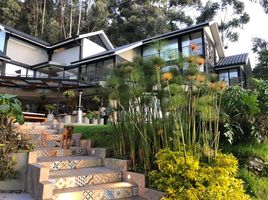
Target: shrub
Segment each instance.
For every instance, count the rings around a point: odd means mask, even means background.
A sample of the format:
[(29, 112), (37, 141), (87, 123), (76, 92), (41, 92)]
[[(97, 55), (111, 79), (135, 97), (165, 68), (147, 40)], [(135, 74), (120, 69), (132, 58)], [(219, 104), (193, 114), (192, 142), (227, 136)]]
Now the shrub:
[(228, 139), (230, 143), (234, 142), (238, 142), (246, 139), (247, 140), (254, 138), (259, 139), (259, 135), (257, 131), (256, 132), (256, 127), (255, 120), (260, 111), (259, 107), (259, 103), (257, 99), (257, 93), (242, 88), (237, 86), (238, 87), (231, 87), (226, 90), (222, 98), (221, 109), (222, 114), (221, 121), (223, 125), (222, 129), (224, 134)]
[(156, 154), (158, 169), (149, 173), (149, 178), (150, 186), (166, 193), (168, 195), (163, 199), (186, 199), (197, 200), (204, 199), (202, 200), (235, 199), (250, 199), (250, 197), (244, 193), (243, 184), (242, 180), (235, 178), (238, 168), (238, 163), (234, 156), (220, 153), (217, 154), (217, 156), (210, 165), (201, 162), (189, 152), (187, 154), (187, 161), (185, 164), (184, 153), (177, 151), (178, 152), (170, 151), (169, 149), (165, 149)]
[(22, 140), (20, 134), (16, 133), (13, 128), (13, 124), (16, 120), (20, 124), (24, 124), (24, 119), (23, 114), (21, 108), (21, 104), (19, 100), (14, 95), (4, 94), (0, 94), (0, 180), (4, 180), (8, 179), (15, 178), (16, 174), (13, 168), (17, 162), (13, 159), (12, 154), (17, 152), (19, 148), (23, 148), (28, 149), (30, 148), (26, 141)]

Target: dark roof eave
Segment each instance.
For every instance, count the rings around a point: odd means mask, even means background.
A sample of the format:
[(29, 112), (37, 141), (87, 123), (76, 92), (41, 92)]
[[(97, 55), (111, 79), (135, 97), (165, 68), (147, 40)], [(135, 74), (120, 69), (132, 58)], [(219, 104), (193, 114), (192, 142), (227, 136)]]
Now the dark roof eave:
[(187, 33), (187, 32), (195, 30), (200, 29), (206, 26), (210, 25), (210, 22), (206, 22), (199, 24), (188, 27), (181, 29), (170, 32), (155, 36), (142, 40), (143, 44), (149, 43), (154, 41), (159, 40), (163, 38), (166, 38), (174, 36), (174, 35)]

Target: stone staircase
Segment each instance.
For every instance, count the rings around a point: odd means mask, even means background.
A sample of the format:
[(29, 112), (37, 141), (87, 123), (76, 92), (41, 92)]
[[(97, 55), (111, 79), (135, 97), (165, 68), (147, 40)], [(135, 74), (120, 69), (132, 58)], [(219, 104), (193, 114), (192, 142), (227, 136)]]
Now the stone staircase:
[(50, 130), (49, 127), (41, 127), (33, 129), (28, 129), (23, 132), (23, 137), (29, 139), (35, 146), (34, 151), (29, 153), (29, 160), (27, 176), (26, 191), (36, 200), (106, 200), (119, 199), (141, 199), (138, 195), (138, 187), (137, 185), (122, 181), (123, 179), (121, 170), (113, 168), (113, 169), (105, 165), (105, 159), (99, 151), (98, 149), (90, 149), (83, 147), (72, 147), (69, 149), (64, 149), (57, 147), (60, 137), (54, 130)]

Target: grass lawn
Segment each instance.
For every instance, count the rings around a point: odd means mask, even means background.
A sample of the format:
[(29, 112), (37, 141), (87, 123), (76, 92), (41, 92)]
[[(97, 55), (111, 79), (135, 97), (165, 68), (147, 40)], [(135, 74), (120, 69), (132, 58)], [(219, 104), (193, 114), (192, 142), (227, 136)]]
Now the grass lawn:
[(83, 125), (82, 126), (76, 125), (74, 127), (74, 133), (82, 133), (82, 138), (85, 139), (91, 139), (93, 143), (94, 147), (104, 147), (108, 149), (112, 148), (112, 127), (109, 125), (91, 125), (87, 126)]
[[(248, 144), (226, 145), (222, 148), (224, 152), (232, 153), (238, 158), (240, 163), (239, 172), (238, 174), (240, 178), (244, 180), (247, 193), (251, 195), (253, 199), (257, 199), (261, 200), (268, 199), (268, 176), (263, 176), (257, 175), (248, 169), (245, 165), (245, 163), (249, 157), (256, 157), (260, 158), (265, 161), (268, 162), (268, 142), (266, 142), (261, 144), (257, 143)], [(267, 170), (266, 175), (268, 172), (267, 166), (265, 169)]]

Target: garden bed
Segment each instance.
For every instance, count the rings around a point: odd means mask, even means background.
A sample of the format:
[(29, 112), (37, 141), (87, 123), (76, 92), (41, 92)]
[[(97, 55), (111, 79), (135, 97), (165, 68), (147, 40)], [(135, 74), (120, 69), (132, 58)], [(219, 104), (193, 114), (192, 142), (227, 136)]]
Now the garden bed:
[(101, 147), (109, 149), (113, 148), (112, 147), (112, 127), (109, 125), (86, 125), (75, 125), (74, 128), (74, 133), (82, 133), (82, 138), (85, 139), (90, 139), (95, 147)]

